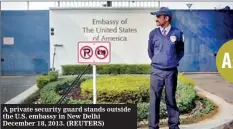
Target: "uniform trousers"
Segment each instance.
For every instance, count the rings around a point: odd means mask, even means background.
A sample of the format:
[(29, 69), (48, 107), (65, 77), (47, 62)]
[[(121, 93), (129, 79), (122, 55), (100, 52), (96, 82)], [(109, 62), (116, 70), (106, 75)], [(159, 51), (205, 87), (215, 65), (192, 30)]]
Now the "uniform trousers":
[(165, 87), (165, 99), (168, 117), (168, 123), (169, 129), (179, 129), (180, 120), (179, 117), (180, 113), (178, 107), (177, 108), (176, 98), (175, 98), (177, 86), (178, 72), (177, 68), (174, 68), (176, 69), (166, 71), (157, 69), (153, 69), (152, 73), (150, 77), (150, 99), (149, 114), (148, 119), (149, 129), (159, 129), (159, 122), (160, 116), (159, 118), (160, 109), (160, 105), (163, 88)]

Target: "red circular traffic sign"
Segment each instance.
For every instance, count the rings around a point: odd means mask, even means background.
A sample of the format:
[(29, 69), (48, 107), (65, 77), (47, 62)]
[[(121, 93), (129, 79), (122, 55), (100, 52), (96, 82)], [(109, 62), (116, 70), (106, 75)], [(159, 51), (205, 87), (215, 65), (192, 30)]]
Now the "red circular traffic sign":
[[(95, 54), (97, 58), (101, 59), (105, 59), (108, 55), (108, 49), (104, 46), (98, 46), (95, 51)], [(100, 57), (100, 55), (103, 55), (103, 57)], [(104, 51), (107, 53), (102, 52)], [(98, 54), (99, 51), (100, 54)], [(102, 50), (100, 49), (103, 48)]]
[[(80, 50), (80, 56), (84, 59), (90, 59), (93, 55), (93, 51), (91, 47), (89, 46), (83, 46)], [(88, 52), (86, 51), (89, 50)], [(82, 51), (83, 51), (83, 52), (82, 53)], [(86, 57), (85, 58), (85, 56), (86, 56)]]

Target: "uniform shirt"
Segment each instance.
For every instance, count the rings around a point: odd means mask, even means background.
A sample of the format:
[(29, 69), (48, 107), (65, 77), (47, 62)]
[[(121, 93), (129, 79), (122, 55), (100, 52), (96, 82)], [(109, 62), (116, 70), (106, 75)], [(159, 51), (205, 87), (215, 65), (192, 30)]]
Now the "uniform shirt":
[(171, 26), (165, 29), (169, 30), (165, 36), (163, 34), (161, 31), (161, 28), (156, 28), (151, 31), (149, 35), (148, 46), (148, 55), (151, 60), (152, 69), (153, 68), (157, 69), (166, 70), (176, 68), (179, 66), (179, 62), (184, 55), (184, 49), (183, 32), (180, 30), (174, 27)]
[(171, 28), (171, 25), (169, 23), (168, 27), (165, 28), (165, 29), (160, 26), (161, 27), (159, 27), (161, 32), (162, 32), (163, 34), (164, 30), (166, 30), (165, 34), (166, 32), (166, 36), (169, 32)]

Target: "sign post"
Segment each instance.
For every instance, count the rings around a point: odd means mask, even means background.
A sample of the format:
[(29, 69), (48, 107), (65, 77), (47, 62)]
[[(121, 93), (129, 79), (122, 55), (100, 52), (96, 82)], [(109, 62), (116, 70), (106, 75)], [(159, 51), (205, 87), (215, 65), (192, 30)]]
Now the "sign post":
[(96, 78), (97, 70), (96, 65), (99, 64), (109, 64), (111, 60), (111, 46), (110, 42), (102, 41), (81, 41), (79, 42), (78, 43), (78, 63), (81, 64), (92, 64), (93, 68), (93, 104), (96, 104), (97, 102), (97, 91)]
[(96, 90), (97, 92), (96, 81), (96, 64), (93, 64), (93, 104), (96, 104), (97, 99), (97, 95)]

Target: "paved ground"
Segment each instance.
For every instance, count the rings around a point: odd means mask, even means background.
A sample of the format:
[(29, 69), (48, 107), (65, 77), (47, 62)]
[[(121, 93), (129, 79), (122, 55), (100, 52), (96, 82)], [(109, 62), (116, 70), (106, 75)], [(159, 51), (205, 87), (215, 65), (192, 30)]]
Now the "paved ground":
[(230, 83), (226, 81), (218, 74), (192, 74), (188, 75), (185, 75), (193, 79), (199, 87), (205, 90), (222, 98), (226, 101), (231, 104), (233, 104), (233, 83)]
[(3, 104), (12, 98), (13, 98), (19, 94), (23, 92), (34, 85), (36, 82), (36, 76), (0, 76), (0, 86), (1, 100), (1, 104)]

